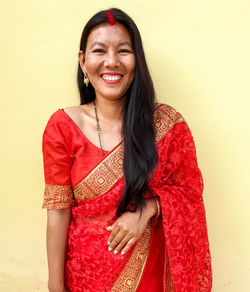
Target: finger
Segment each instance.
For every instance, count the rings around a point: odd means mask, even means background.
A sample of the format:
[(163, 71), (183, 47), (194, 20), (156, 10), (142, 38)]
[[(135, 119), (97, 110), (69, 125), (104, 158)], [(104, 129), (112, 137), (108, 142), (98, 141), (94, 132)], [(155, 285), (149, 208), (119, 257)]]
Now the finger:
[(133, 237), (134, 238), (132, 238), (127, 242), (126, 246), (122, 249), (121, 253), (122, 255), (129, 251), (129, 249), (133, 246), (137, 239)]
[(119, 253), (126, 245), (131, 238), (131, 235), (127, 233), (121, 240), (115, 248), (114, 251), (115, 254)]
[[(109, 249), (108, 249), (109, 251), (114, 250), (115, 250), (116, 247), (126, 235), (126, 233), (121, 231), (119, 231), (116, 235), (111, 241), (110, 246), (109, 244)], [(115, 251), (113, 252), (116, 254), (119, 252)]]
[(113, 226), (113, 225), (109, 226), (105, 228), (109, 231), (112, 230)]
[(108, 245), (110, 245), (115, 236), (119, 233), (120, 229), (119, 226), (115, 225), (114, 225), (112, 230), (109, 236), (108, 240), (107, 244), (108, 242)]

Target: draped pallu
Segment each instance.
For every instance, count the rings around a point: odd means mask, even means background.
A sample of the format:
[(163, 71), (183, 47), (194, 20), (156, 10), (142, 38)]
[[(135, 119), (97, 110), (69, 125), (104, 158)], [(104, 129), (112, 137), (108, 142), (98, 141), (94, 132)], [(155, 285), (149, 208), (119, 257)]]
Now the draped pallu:
[(105, 158), (101, 156), (100, 148), (90, 142), (70, 117), (62, 110), (56, 111), (51, 117), (45, 129), (43, 137), (43, 148), (45, 181), (44, 208), (55, 209), (72, 208), (72, 216), (68, 234), (68, 239), (65, 269), (65, 285), (71, 292), (92, 291), (98, 292), (109, 291), (134, 291), (145, 292), (164, 291), (168, 292), (191, 291), (204, 292), (211, 291), (212, 282), (211, 261), (207, 231), (204, 205), (202, 196), (203, 186), (202, 176), (197, 163), (195, 145), (191, 132), (181, 114), (167, 104), (156, 104), (154, 116), (154, 123), (156, 135), (156, 142), (159, 160), (149, 185), (154, 195), (160, 197), (161, 215), (158, 219), (151, 218), (143, 234), (129, 251), (124, 255), (109, 252), (107, 243), (110, 232), (105, 229), (117, 220), (115, 213), (124, 189), (123, 166), (123, 142), (119, 143), (112, 151), (105, 151)]

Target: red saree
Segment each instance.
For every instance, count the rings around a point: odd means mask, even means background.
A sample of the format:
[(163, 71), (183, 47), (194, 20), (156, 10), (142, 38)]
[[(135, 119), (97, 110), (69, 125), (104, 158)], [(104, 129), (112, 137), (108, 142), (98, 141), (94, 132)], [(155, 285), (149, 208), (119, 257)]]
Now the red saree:
[(107, 241), (110, 233), (105, 227), (113, 224), (116, 219), (115, 212), (122, 194), (124, 184), (122, 167), (123, 161), (123, 146), (122, 142), (111, 151), (105, 151), (105, 158), (102, 157), (100, 149), (89, 141), (69, 116), (62, 110), (56, 111), (49, 120), (43, 135), (43, 148), (45, 181), (44, 208), (72, 208), (72, 218), (68, 233), (68, 246), (66, 255), (65, 276), (65, 286), (72, 292), (134, 291), (141, 292), (179, 291), (206, 292), (211, 291), (212, 282), (211, 261), (207, 232), (204, 206), (202, 197), (203, 185), (202, 176), (197, 164), (195, 146), (192, 135), (182, 116), (171, 107), (164, 104), (156, 104), (155, 117), (156, 140), (159, 159), (154, 175), (149, 184), (154, 194), (160, 197), (161, 209), (161, 215), (157, 221), (153, 217), (149, 222), (145, 231), (126, 255), (116, 254), (108, 251)]

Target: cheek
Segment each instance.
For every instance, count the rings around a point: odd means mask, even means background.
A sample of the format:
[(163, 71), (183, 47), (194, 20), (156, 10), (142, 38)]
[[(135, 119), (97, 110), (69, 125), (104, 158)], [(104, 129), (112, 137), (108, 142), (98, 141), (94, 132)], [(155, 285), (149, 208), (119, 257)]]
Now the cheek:
[(97, 71), (98, 67), (98, 63), (96, 59), (90, 57), (90, 59), (89, 57), (85, 64), (86, 68), (86, 70), (88, 73), (89, 74), (95, 74)]
[(129, 69), (131, 78), (133, 80), (134, 79), (135, 71), (135, 63), (133, 63), (135, 62), (131, 63), (131, 65)]
[(129, 71), (131, 72), (131, 76), (132, 74), (134, 79), (135, 65), (135, 58), (131, 58), (130, 62)]
[(134, 58), (130, 57), (125, 60), (123, 58), (123, 62), (124, 68), (126, 71), (125, 79), (127, 84), (125, 85), (128, 86), (132, 83), (132, 82), (134, 78), (135, 72), (135, 62)]

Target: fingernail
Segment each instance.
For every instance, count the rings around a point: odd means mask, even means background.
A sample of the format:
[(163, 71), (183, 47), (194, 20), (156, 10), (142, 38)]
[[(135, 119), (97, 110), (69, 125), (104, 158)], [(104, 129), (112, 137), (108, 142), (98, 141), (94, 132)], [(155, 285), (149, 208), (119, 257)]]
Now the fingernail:
[(120, 253), (123, 255), (126, 253), (123, 251)]
[(112, 242), (108, 241), (108, 245), (110, 245), (110, 243)]
[(116, 250), (114, 250), (114, 254), (117, 254), (119, 252)]
[(110, 247), (109, 246), (108, 251), (112, 251), (112, 249), (114, 248)]
[(111, 228), (111, 226), (106, 227), (107, 230), (110, 230)]

